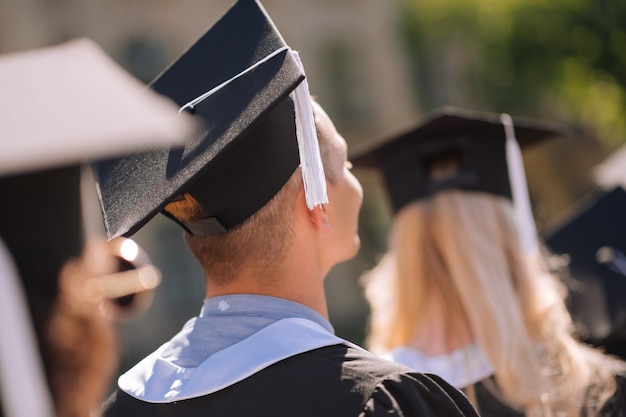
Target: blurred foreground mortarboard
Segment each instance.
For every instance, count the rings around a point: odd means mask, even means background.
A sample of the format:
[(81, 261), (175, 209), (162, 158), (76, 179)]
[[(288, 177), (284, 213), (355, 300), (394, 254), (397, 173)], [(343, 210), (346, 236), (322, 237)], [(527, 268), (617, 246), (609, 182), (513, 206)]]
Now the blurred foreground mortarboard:
[(569, 257), (569, 278), (565, 280), (569, 288), (568, 306), (574, 319), (584, 327), (584, 339), (595, 345), (603, 346), (608, 352), (626, 357), (626, 223), (623, 218), (626, 211), (626, 191), (619, 186), (576, 204), (567, 215), (541, 234), (551, 252)]
[(356, 168), (372, 168), (381, 170), (394, 213), (410, 203), (448, 189), (457, 189), (489, 193), (509, 198), (515, 203), (522, 236), (528, 230), (530, 235), (521, 237), (525, 250), (536, 251), (536, 239), (520, 148), (537, 143), (549, 137), (561, 134), (566, 130), (560, 124), (519, 118), (512, 119), (508, 114), (496, 114), (445, 106), (436, 109), (426, 115), (415, 128), (401, 134), (364, 144), (360, 147), (354, 147), (349, 158)]
[(132, 235), (170, 202), (179, 200), (183, 194), (190, 194), (208, 213), (208, 217), (196, 221), (180, 223), (192, 235), (208, 235), (222, 233), (241, 223), (266, 204), (283, 186), (300, 164), (302, 170), (309, 208), (326, 202), (325, 182), (314, 125), (310, 98), (302, 66), (296, 53), (290, 50), (262, 6), (255, 0), (241, 0), (154, 81), (151, 86), (156, 91), (172, 98), (185, 111), (192, 113), (204, 121), (205, 129), (181, 150), (162, 149), (129, 158), (112, 160), (97, 165), (100, 196), (108, 237)]
[[(176, 107), (171, 101), (152, 92), (118, 66), (94, 43), (85, 38), (52, 47), (0, 56), (0, 187), (0, 192), (4, 197), (0, 209), (0, 273), (3, 282), (0, 292), (0, 315), (12, 318), (3, 322), (1, 334), (10, 345), (0, 344), (0, 359), (2, 402), (9, 415), (45, 416), (51, 414), (41, 399), (43, 390), (38, 388), (41, 381), (34, 377), (33, 361), (25, 359), (35, 345), (28, 342), (30, 323), (20, 287), (27, 289), (31, 315), (37, 323), (48, 314), (56, 294), (60, 269), (65, 262), (80, 255), (84, 245), (87, 228), (94, 225), (83, 222), (94, 214), (83, 212), (83, 194), (92, 187), (91, 197), (95, 198), (95, 184), (81, 183), (88, 161), (148, 149), (154, 146), (183, 142), (195, 129), (191, 118), (179, 115)], [(102, 225), (96, 202), (90, 207), (97, 212), (100, 230)], [(10, 373), (10, 382), (6, 383), (5, 371)]]

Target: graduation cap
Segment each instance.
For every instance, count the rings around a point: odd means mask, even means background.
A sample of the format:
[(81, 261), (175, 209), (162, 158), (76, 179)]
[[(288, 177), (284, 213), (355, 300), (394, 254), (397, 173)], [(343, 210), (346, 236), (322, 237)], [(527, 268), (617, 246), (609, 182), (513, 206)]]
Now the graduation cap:
[[(4, 317), (12, 317), (2, 325), (2, 339), (10, 343), (9, 347), (0, 346), (0, 370), (21, 369), (18, 378), (13, 371), (10, 383), (5, 384), (6, 378), (2, 375), (2, 397), (5, 408), (13, 410), (23, 407), (35, 407), (22, 414), (18, 411), (13, 415), (51, 415), (40, 400), (42, 389), (37, 389), (39, 379), (31, 375), (35, 368), (25, 356), (32, 351), (28, 333), (30, 319), (22, 302), (21, 288), (27, 289), (31, 317), (42, 319), (48, 314), (56, 294), (60, 269), (65, 262), (80, 255), (84, 244), (87, 225), (83, 223), (83, 206), (81, 184), (87, 161), (147, 149), (151, 146), (180, 143), (194, 131), (194, 123), (185, 115), (179, 115), (176, 107), (171, 101), (152, 92), (118, 66), (92, 40), (80, 39), (52, 47), (0, 56), (0, 185), (0, 193), (4, 196), (0, 205), (1, 277), (0, 305)], [(91, 182), (92, 195), (95, 199), (95, 185)]]
[(542, 232), (545, 243), (552, 252), (569, 258), (568, 268), (570, 277), (565, 281), (569, 287), (568, 307), (575, 320), (583, 325), (586, 331), (585, 339), (592, 344), (605, 346), (623, 357), (626, 357), (626, 223), (623, 219), (626, 208), (626, 191), (619, 186), (608, 191), (604, 191), (575, 205), (566, 216)]
[(147, 153), (97, 164), (100, 197), (108, 236), (132, 235), (170, 202), (179, 200), (182, 194), (190, 194), (208, 213), (208, 217), (197, 221), (180, 223), (192, 235), (208, 235), (222, 233), (241, 223), (266, 204), (283, 186), (300, 164), (309, 207), (327, 202), (324, 177), (314, 125), (310, 98), (302, 65), (294, 51), (290, 50), (275, 26), (259, 2), (252, 0), (240, 0), (150, 85), (154, 90), (171, 98), (184, 110), (204, 121), (205, 129), (182, 149), (163, 148)]
[[(14, 254), (23, 279), (41, 281), (42, 274), (51, 274), (48, 283), (55, 283), (57, 270), (50, 267), (80, 253), (83, 246), (83, 234), (80, 185), (82, 167), (91, 160), (148, 149), (157, 144), (182, 143), (193, 130), (191, 118), (177, 113), (177, 108), (171, 101), (152, 92), (118, 66), (92, 41), (81, 39), (54, 47), (0, 56), (0, 129), (2, 133), (0, 159), (0, 189), (5, 197), (0, 208), (0, 234)], [(51, 245), (51, 236), (59, 236), (59, 242)]]
[(522, 237), (522, 243), (527, 251), (536, 251), (534, 226), (520, 148), (532, 145), (554, 135), (563, 134), (565, 128), (559, 124), (520, 118), (512, 119), (509, 115), (482, 112), (449, 106), (443, 106), (425, 115), (415, 127), (403, 133), (364, 144), (353, 149), (349, 157), (355, 167), (379, 169), (382, 173), (394, 213), (413, 201), (427, 197), (444, 190), (455, 189), (484, 192), (509, 198), (515, 203), (519, 216), (520, 230), (530, 230), (529, 234)]

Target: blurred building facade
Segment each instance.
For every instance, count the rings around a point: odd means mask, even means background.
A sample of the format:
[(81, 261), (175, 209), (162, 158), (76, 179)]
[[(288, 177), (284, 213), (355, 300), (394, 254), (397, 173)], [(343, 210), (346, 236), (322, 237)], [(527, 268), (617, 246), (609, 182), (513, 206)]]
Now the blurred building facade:
[[(300, 51), (313, 93), (328, 110), (348, 139), (363, 132), (372, 135), (409, 122), (415, 114), (411, 90), (406, 88), (408, 76), (395, 30), (398, 10), (398, 1), (314, 0), (266, 0), (263, 4), (292, 48)], [(233, 4), (234, 0), (182, 0), (176, 1), (146, 0), (3, 0), (0, 4), (0, 52), (10, 52), (57, 43), (71, 38), (83, 36), (91, 37), (120, 64), (147, 83), (203, 33)]]

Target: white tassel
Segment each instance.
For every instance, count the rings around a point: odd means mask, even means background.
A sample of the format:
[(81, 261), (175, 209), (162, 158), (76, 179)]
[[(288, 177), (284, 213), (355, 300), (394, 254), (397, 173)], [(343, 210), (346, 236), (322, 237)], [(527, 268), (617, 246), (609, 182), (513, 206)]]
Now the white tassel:
[[(296, 129), (300, 159), (300, 163), (304, 185), (307, 205), (310, 211), (318, 205), (327, 204), (328, 201), (325, 176), (320, 153), (313, 113), (310, 94), (306, 77), (291, 94), (295, 106), (296, 122)], [(293, 55), (304, 73), (304, 68), (297, 52), (292, 50)]]
[(511, 188), (514, 207), (519, 227), (520, 243), (524, 252), (528, 255), (533, 256), (537, 254), (538, 250), (537, 233), (529, 197), (528, 190), (522, 156), (518, 141), (516, 139), (512, 119), (508, 114), (501, 114), (500, 119), (505, 128), (506, 140), (506, 151), (509, 180)]

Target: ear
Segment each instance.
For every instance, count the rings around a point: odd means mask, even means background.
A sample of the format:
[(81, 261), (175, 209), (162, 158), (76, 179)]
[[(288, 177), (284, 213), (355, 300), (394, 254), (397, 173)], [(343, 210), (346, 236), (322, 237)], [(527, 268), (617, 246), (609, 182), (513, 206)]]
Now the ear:
[(303, 185), (298, 194), (297, 210), (302, 219), (307, 219), (312, 223), (315, 228), (325, 232), (327, 232), (331, 230), (330, 222), (328, 214), (326, 210), (326, 205), (319, 205), (310, 210), (309, 210), (306, 202), (306, 198)]
[(330, 232), (331, 228), (329, 217), (326, 211), (326, 205), (319, 205), (310, 210), (309, 211), (309, 218), (317, 228), (325, 232)]

